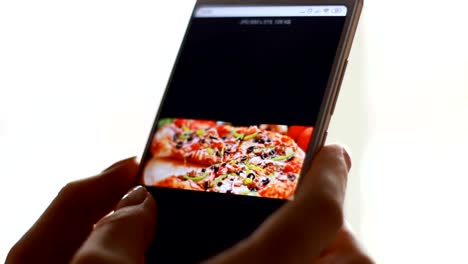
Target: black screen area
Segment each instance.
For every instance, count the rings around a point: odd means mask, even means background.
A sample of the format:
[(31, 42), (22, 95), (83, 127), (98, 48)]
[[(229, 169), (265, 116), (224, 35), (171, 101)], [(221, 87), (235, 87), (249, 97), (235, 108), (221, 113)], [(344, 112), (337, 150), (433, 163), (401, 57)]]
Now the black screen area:
[[(331, 17), (193, 18), (189, 26), (159, 112), (153, 133), (157, 133), (158, 123), (169, 118), (220, 121), (229, 122), (236, 126), (247, 126), (265, 124), (295, 125), (314, 127), (321, 105), (346, 17)], [(209, 192), (192, 191), (152, 186), (153, 181), (150, 176), (146, 186), (156, 199), (158, 207), (158, 217), (155, 239), (147, 253), (147, 263), (197, 263), (210, 257), (231, 246), (251, 234), (261, 223), (287, 200)], [(145, 171), (154, 159), (152, 151), (153, 132), (143, 160)], [(159, 167), (154, 166), (154, 175), (159, 176)]]
[(291, 17), (289, 18), (194, 18), (190, 25), (161, 108), (160, 117), (178, 117), (208, 120), (223, 120), (239, 124), (253, 124), (260, 123), (314, 126), (321, 104), (343, 27), (345, 17)]

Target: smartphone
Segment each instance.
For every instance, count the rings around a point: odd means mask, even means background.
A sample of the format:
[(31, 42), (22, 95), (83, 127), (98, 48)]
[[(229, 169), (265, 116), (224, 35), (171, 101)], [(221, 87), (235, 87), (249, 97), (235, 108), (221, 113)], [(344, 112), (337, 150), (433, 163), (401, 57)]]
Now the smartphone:
[(158, 221), (154, 243), (148, 251), (148, 260), (160, 263), (198, 262), (226, 249), (248, 236), (270, 215), (281, 206), (294, 198), (294, 194), (314, 155), (324, 143), (330, 121), (347, 64), (347, 60), (362, 7), (362, 0), (300, 0), (295, 1), (277, 0), (199, 0), (196, 4), (142, 157), (139, 178), (154, 196), (158, 205)]

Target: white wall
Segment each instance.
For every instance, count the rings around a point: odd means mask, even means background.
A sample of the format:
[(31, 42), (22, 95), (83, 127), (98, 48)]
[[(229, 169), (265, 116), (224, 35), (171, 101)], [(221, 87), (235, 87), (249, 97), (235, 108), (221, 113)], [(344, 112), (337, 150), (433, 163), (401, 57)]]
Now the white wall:
[[(97, 173), (115, 160), (140, 154), (174, 59), (194, 1), (52, 1), (18, 1), (0, 1), (0, 206), (2, 210), (0, 224), (0, 261), (4, 260), (7, 250), (37, 218), (63, 184), (69, 181)], [(464, 263), (468, 261), (465, 251), (464, 237), (468, 236), (468, 214), (464, 204), (468, 199), (466, 162), (468, 143), (468, 74), (468, 41), (465, 18), (468, 5), (462, 1), (389, 1), (367, 0), (340, 97), (330, 129), (329, 141), (338, 141), (348, 145), (354, 157), (354, 165), (350, 178), (346, 213), (367, 248), (379, 263)]]
[(365, 245), (379, 263), (468, 263), (465, 239), (468, 235), (468, 212), (466, 204), (468, 200), (468, 171), (466, 167), (468, 140), (468, 67), (467, 1), (454, 0), (443, 1), (401, 0), (388, 1), (370, 0), (365, 3), (364, 12), (333, 122), (330, 128), (330, 139), (348, 144), (354, 155), (354, 168), (352, 172), (347, 207), (347, 212)]

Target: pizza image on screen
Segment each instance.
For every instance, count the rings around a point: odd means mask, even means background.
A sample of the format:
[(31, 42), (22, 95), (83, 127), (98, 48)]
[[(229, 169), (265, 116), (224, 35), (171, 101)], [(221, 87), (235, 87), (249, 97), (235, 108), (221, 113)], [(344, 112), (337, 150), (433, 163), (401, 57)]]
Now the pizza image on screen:
[(233, 194), (285, 199), (292, 198), (298, 182), (304, 160), (306, 150), (312, 135), (312, 127), (307, 127), (276, 125), (234, 126), (228, 123), (222, 122), (199, 120), (167, 118), (160, 120), (149, 149), (151, 159), (145, 164), (143, 175), (143, 185), (152, 186), (210, 192), (227, 193)]

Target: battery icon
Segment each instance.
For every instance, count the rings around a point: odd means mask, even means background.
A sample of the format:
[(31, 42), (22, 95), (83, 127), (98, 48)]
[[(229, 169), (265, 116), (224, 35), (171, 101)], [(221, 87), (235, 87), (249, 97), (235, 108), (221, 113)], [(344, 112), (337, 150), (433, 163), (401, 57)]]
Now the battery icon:
[(333, 8), (331, 12), (335, 14), (341, 13), (341, 8), (334, 8), (334, 10)]

